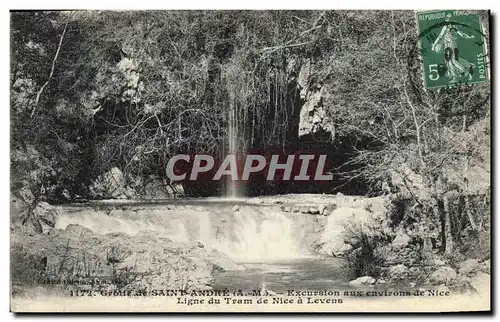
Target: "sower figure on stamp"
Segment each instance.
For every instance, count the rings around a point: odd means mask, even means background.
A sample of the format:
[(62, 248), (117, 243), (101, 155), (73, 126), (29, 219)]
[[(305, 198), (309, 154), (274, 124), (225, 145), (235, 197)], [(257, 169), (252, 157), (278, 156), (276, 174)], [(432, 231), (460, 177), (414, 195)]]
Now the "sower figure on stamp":
[[(451, 79), (452, 82), (457, 82), (460, 77), (468, 76), (471, 81), (474, 67), (474, 64), (467, 61), (459, 56), (459, 52), (457, 40), (459, 36), (465, 39), (471, 39), (475, 37), (465, 33), (459, 29), (458, 25), (452, 24), (445, 24), (442, 28), (439, 35), (434, 41), (431, 49), (436, 52), (443, 54), (445, 62), (446, 71), (445, 76)], [(445, 19), (446, 23), (450, 21), (451, 13)]]

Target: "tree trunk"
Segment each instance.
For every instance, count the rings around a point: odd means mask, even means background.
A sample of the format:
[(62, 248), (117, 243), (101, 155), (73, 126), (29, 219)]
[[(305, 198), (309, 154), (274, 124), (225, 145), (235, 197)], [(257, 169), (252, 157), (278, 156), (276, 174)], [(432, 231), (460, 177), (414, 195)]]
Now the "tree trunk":
[(440, 224), (441, 228), (440, 236), (441, 242), (439, 249), (441, 252), (445, 252), (446, 248), (446, 230), (445, 225), (444, 212), (440, 209), (439, 205), (435, 205), (433, 208), (434, 216), (439, 219)]
[(465, 207), (465, 211), (466, 213), (472, 229), (475, 231), (479, 230), (478, 229), (473, 216), (471, 212), (470, 205), (469, 195), (467, 194), (464, 195)]
[(444, 223), (443, 221), (444, 227), (445, 249), (445, 253), (450, 255), (453, 251), (453, 239), (451, 229), (451, 223), (449, 211), (449, 201), (447, 196), (443, 196), (443, 209)]
[(428, 253), (432, 252), (433, 247), (431, 238), (430, 233), (430, 225), (428, 215), (424, 212), (422, 213), (423, 217), (423, 225), (421, 225), (423, 232), (422, 230), (423, 240), (423, 252)]

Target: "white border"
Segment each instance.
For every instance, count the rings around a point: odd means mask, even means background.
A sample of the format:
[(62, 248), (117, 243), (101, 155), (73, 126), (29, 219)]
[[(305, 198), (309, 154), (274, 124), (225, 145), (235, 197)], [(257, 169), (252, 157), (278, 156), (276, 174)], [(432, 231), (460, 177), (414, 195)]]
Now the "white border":
[[(320, 9), (414, 9), (418, 10), (441, 9), (492, 9), (497, 20), (491, 35), (496, 34), (499, 14), (499, 1), (478, 0), (470, 1), (459, 0), (450, 1), (423, 0), (407, 2), (396, 0), (388, 0), (380, 2), (358, 0), (340, 1), (317, 1), (313, 0), (301, 1), (279, 1), (259, 0), (247, 1), (238, 3), (234, 1), (194, 1), (190, 0), (178, 1), (155, 1), (149, 0), (133, 1), (129, 0), (117, 1), (89, 0), (78, 2), (71, 2), (67, 0), (23, 1), (6, 1), (1, 4), (3, 10), (0, 11), (2, 28), (1, 33), (3, 45), (0, 74), (3, 106), (0, 110), (0, 125), (1, 176), (0, 180), (1, 188), (1, 214), (3, 221), (0, 247), (1, 251), (2, 273), (0, 290), (2, 317), (6, 320), (14, 319), (14, 315), (9, 313), (9, 266), (9, 186), (9, 128), (9, 80), (7, 76), (9, 72), (9, 9), (149, 9)], [(457, 318), (453, 315), (448, 317), (436, 316), (405, 316), (404, 319), (451, 320)], [(82, 318), (94, 321), (101, 321), (111, 319), (123, 319), (122, 316), (89, 316)], [(193, 319), (208, 318), (200, 316), (169, 316), (165, 318), (181, 321)], [(382, 320), (391, 319), (401, 319), (401, 316), (379, 316), (358, 316), (358, 318), (366, 318)], [(352, 317), (340, 316), (327, 316), (323, 318), (343, 321), (352, 320)], [(282, 318), (296, 318), (302, 320), (310, 320), (320, 317), (303, 315), (298, 317), (287, 316)], [(276, 320), (277, 316), (260, 316), (255, 318), (264, 321)], [(38, 318), (53, 319), (53, 316), (24, 316), (23, 319), (33, 319)], [(496, 205), (500, 200), (500, 190), (495, 189), (494, 199)], [(500, 112), (494, 111), (495, 121), (500, 125)], [(498, 93), (498, 82), (494, 82), (492, 93)], [(495, 146), (495, 159), (499, 161), (499, 147)], [(499, 142), (499, 131), (495, 130), (494, 142)], [(126, 319), (141, 320), (144, 316), (133, 316)], [(498, 56), (494, 50), (495, 56), (491, 58), (494, 67)], [(482, 318), (478, 316), (468, 316), (467, 319), (473, 320)], [(241, 318), (244, 316), (226, 316), (227, 319)], [(498, 233), (498, 221), (497, 217), (494, 234)], [(495, 78), (495, 71), (491, 70), (490, 80)], [(494, 246), (498, 254), (498, 235)], [(498, 310), (498, 295), (496, 303), (491, 305)], [(67, 320), (70, 316), (58, 316), (62, 320)], [(495, 270), (496, 278), (498, 278), (498, 271), (495, 266), (491, 268)], [(209, 316), (210, 319), (220, 319), (220, 316)], [(163, 320), (166, 316), (156, 316)]]

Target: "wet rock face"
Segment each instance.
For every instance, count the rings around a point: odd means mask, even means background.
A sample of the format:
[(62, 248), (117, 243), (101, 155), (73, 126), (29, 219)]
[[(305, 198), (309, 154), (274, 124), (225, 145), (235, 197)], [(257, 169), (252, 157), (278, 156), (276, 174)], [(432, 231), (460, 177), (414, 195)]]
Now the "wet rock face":
[(128, 191), (126, 185), (125, 178), (122, 172), (119, 168), (115, 167), (109, 171), (100, 176), (94, 183), (90, 188), (91, 194), (96, 197), (101, 198), (125, 199), (132, 196), (134, 192)]
[(308, 59), (301, 67), (297, 81), (297, 85), (300, 90), (300, 97), (302, 102), (302, 106), (300, 111), (299, 128), (299, 138), (305, 135), (317, 133), (322, 130), (330, 133), (333, 138), (335, 130), (332, 121), (328, 116), (325, 108), (323, 105), (323, 101), (324, 93), (320, 84), (313, 84), (312, 79), (312, 67), (310, 62)]

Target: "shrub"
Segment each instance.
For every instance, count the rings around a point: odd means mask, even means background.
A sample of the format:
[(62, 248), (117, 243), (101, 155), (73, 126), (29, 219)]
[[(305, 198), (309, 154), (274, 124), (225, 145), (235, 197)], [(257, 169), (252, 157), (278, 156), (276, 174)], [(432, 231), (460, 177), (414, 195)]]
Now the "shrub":
[(364, 227), (359, 225), (344, 226), (344, 238), (353, 248), (344, 255), (347, 263), (346, 268), (346, 275), (352, 279), (363, 276), (369, 276), (377, 278), (381, 275), (381, 268), (385, 261), (384, 252), (379, 252), (376, 250), (390, 243), (390, 238), (381, 232), (377, 231), (373, 228)]
[(37, 284), (44, 276), (47, 264), (47, 257), (37, 254), (29, 254), (23, 246), (13, 246), (11, 250), (11, 280), (13, 284), (30, 285)]

